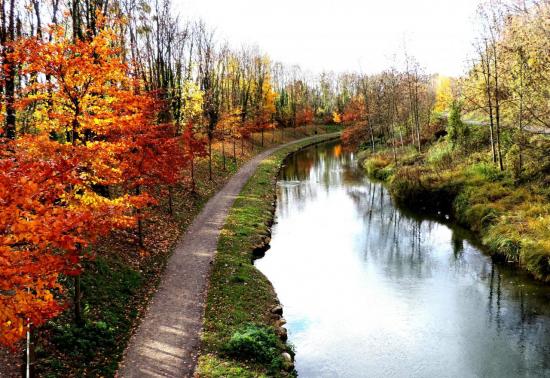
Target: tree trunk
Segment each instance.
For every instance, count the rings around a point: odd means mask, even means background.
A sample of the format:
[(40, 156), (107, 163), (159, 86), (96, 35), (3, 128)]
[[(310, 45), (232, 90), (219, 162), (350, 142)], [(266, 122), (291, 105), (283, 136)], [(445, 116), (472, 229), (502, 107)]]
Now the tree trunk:
[(370, 133), (371, 137), (372, 153), (375, 153), (375, 143), (374, 139), (373, 128), (371, 124), (370, 123), (369, 121)]
[(190, 160), (190, 165), (191, 183), (191, 192), (194, 193), (195, 193), (195, 186), (194, 169), (194, 160), (193, 156)]
[(82, 314), (81, 303), (82, 294), (81, 289), (81, 278), (79, 274), (74, 277), (74, 316), (76, 325), (80, 327), (84, 325), (84, 322)]
[(6, 138), (15, 139), (16, 135), (16, 121), (15, 98), (15, 76), (16, 66), (15, 62), (12, 62), (9, 56), (13, 50), (12, 47), (6, 47), (4, 42), (13, 42), (15, 39), (15, 7), (14, 0), (10, 0), (9, 20), (7, 34), (7, 38), (3, 35), (3, 56), (5, 71), (5, 101), (6, 111), (5, 128), (4, 133)]
[(495, 145), (494, 136), (494, 123), (493, 110), (491, 88), (491, 68), (489, 59), (488, 46), (487, 41), (485, 41), (485, 50), (486, 58), (484, 58), (482, 52), (482, 65), (484, 68), (484, 75), (485, 83), (487, 98), (487, 102), (490, 121), (490, 139), (492, 154), (493, 164), (497, 162)]
[(501, 148), (500, 137), (500, 100), (499, 81), (498, 62), (498, 58), (497, 53), (496, 44), (493, 44), (494, 56), (494, 74), (495, 86), (494, 90), (495, 104), (496, 129), (496, 140), (498, 156), (499, 167), (502, 172), (504, 168), (503, 165)]
[[(141, 211), (140, 209), (136, 209), (138, 230), (138, 239), (139, 247), (143, 248), (144, 246), (143, 233), (143, 223), (141, 215)], [(139, 185), (135, 188), (135, 192), (136, 196), (141, 194), (141, 189)]]
[(209, 158), (209, 165), (208, 163), (209, 171), (209, 180), (212, 181), (212, 137), (209, 136), (208, 139)]
[(519, 152), (519, 164), (518, 171), (520, 177), (523, 170), (523, 145), (524, 141), (523, 118), (523, 100), (524, 102), (523, 95), (524, 97), (523, 88), (523, 79), (524, 71), (523, 73), (524, 68), (523, 61), (521, 61), (520, 70), (520, 83), (519, 106), (518, 123), (519, 127), (520, 139), (518, 144)]
[(226, 163), (225, 146), (225, 139), (226, 138), (222, 137), (222, 155), (223, 167), (223, 171), (226, 171)]
[(171, 184), (169, 187), (168, 185), (168, 196), (169, 214), (172, 215), (173, 215), (173, 192)]

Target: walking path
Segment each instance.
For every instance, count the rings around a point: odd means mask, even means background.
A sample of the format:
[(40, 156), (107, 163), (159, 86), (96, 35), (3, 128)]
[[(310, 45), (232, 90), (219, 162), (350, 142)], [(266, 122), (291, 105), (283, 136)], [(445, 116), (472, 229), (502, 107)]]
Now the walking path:
[(118, 372), (118, 377), (190, 377), (194, 373), (200, 342), (199, 335), (202, 327), (206, 294), (211, 263), (216, 251), (219, 234), (224, 224), (228, 211), (244, 185), (253, 174), (261, 161), (279, 149), (317, 137), (309, 137), (266, 150), (247, 162), (206, 205), (187, 230), (169, 260), (158, 289), (150, 303), (139, 327), (131, 338)]

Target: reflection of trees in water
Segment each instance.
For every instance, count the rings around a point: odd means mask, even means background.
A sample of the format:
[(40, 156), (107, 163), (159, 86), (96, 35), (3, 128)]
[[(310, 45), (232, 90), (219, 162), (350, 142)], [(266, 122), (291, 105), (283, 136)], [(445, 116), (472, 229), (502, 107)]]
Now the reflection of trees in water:
[(387, 274), (394, 278), (402, 278), (407, 276), (422, 277), (429, 277), (435, 264), (430, 255), (430, 244), (425, 242), (424, 237), (432, 226), (429, 222), (425, 222), (406, 216), (393, 206), (390, 195), (381, 184), (366, 181), (364, 185), (347, 187), (347, 193), (354, 202), (365, 227), (364, 252), (364, 259), (375, 259), (379, 262), (383, 263)]
[[(332, 147), (328, 145), (308, 149), (294, 155), (288, 159), (280, 177), (282, 181), (279, 189), (278, 210), (283, 218), (291, 211), (303, 209), (306, 203), (317, 199), (320, 193), (343, 188), (356, 207), (359, 220), (363, 222), (365, 232), (360, 241), (365, 260), (375, 261), (390, 279), (429, 280), (441, 267), (444, 275), (448, 270), (449, 280), (456, 278), (481, 294), (486, 301), (488, 326), (512, 340), (512, 346), (525, 356), (526, 363), (536, 363), (540, 365), (528, 367), (539, 370), (550, 369), (550, 291), (548, 287), (534, 284), (529, 279), (496, 265), (477, 251), (461, 232), (453, 230), (448, 240), (438, 244), (438, 236), (445, 226), (437, 222), (417, 217), (394, 207), (390, 196), (384, 186), (365, 179), (355, 160), (347, 153), (336, 156)], [(448, 253), (448, 259), (441, 259), (441, 253)]]
[(308, 201), (314, 201), (318, 196), (320, 190), (324, 190), (327, 194), (330, 189), (340, 187), (345, 180), (344, 175), (346, 171), (344, 167), (348, 166), (351, 161), (349, 154), (339, 154), (337, 149), (338, 143), (331, 142), (330, 144), (311, 147), (291, 155), (285, 160), (284, 166), (279, 176), (278, 207), (279, 214), (284, 217), (291, 211), (295, 209), (302, 210)]
[(513, 273), (507, 271), (495, 263), (490, 262), (490, 271), (485, 280), (488, 286), (487, 299), (487, 314), (489, 322), (498, 332), (502, 332), (508, 337), (513, 338), (518, 352), (525, 356), (529, 355), (529, 361), (537, 361), (541, 365), (533, 368), (539, 369), (550, 369), (550, 295), (547, 289), (536, 286), (528, 282), (522, 282), (522, 278)]

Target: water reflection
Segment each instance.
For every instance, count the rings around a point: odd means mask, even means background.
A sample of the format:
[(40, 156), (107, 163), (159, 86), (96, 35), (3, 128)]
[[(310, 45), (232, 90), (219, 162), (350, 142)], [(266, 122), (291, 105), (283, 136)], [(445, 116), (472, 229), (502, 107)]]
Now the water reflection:
[(362, 174), (353, 155), (343, 151), (338, 143), (328, 143), (297, 153), (288, 159), (280, 177), (276, 220), (270, 252), (256, 263), (272, 282), (285, 308), (291, 342), (296, 346), (298, 375), (306, 377), (489, 377), (550, 376), (550, 289), (505, 268), (495, 265), (473, 245), (464, 232), (433, 221), (415, 217), (394, 207), (387, 191), (382, 185), (367, 180)]

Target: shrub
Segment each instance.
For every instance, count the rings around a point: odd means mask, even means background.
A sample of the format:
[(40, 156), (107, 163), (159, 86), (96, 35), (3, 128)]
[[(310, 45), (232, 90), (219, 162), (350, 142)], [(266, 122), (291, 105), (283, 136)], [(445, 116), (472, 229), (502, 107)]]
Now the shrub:
[(510, 170), (514, 179), (517, 180), (521, 178), (521, 172), (522, 168), (520, 162), (520, 149), (518, 145), (514, 144), (510, 148), (507, 153), (505, 158), (506, 160), (506, 165)]
[(430, 192), (423, 187), (421, 181), (421, 172), (418, 168), (410, 167), (402, 167), (392, 179), (390, 185), (390, 190), (393, 194), (395, 198), (399, 203), (406, 204), (412, 208), (421, 208), (424, 204), (424, 197), (429, 196)]
[(249, 360), (261, 363), (268, 363), (275, 364), (280, 361), (280, 357), (279, 346), (280, 342), (277, 336), (273, 330), (265, 327), (254, 325), (248, 325), (243, 328), (234, 332), (232, 336), (225, 346), (224, 349), (227, 354), (242, 360)]
[(52, 339), (57, 346), (59, 350), (63, 351), (76, 358), (82, 358), (89, 359), (94, 357), (100, 347), (104, 348), (107, 346), (112, 347), (116, 344), (115, 335), (115, 329), (103, 321), (97, 321), (93, 322), (86, 322), (84, 326), (80, 327), (71, 323), (55, 324)]
[(380, 155), (376, 155), (365, 162), (365, 167), (369, 176), (382, 181), (386, 181), (392, 174), (393, 170), (389, 160)]
[(468, 149), (468, 144), (470, 133), (468, 126), (461, 120), (461, 112), (462, 108), (460, 102), (454, 101), (452, 105), (450, 110), (447, 131), (448, 132), (447, 139), (454, 148)]

